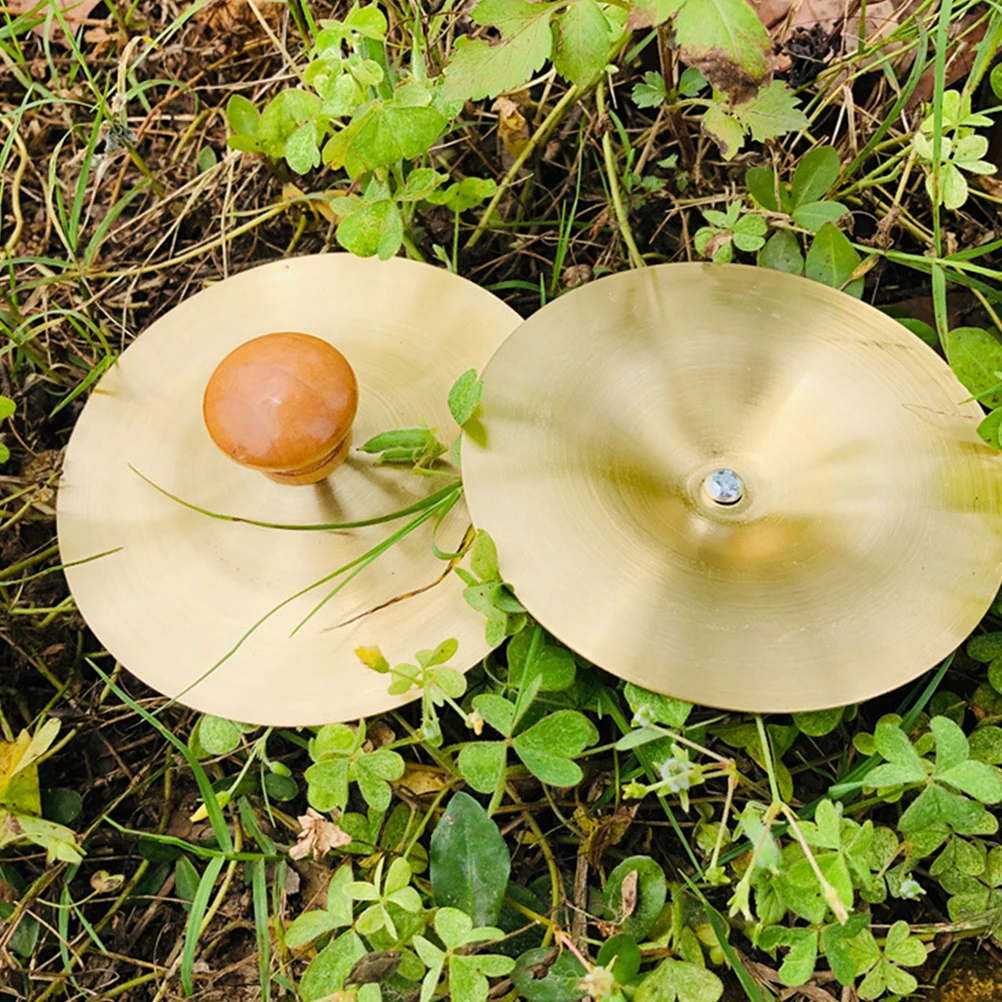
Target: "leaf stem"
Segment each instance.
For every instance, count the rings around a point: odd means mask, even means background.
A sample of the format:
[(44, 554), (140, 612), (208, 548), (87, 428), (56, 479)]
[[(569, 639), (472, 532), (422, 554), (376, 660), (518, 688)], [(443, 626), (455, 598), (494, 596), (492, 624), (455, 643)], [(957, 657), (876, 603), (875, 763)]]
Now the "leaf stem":
[(850, 916), (837, 891), (829, 882), (822, 872), (810, 848), (799, 827), (795, 813), (783, 802), (779, 806), (791, 827), (821, 887), (826, 903), (841, 924), (847, 922)]
[(762, 716), (757, 714), (755, 718), (763, 754), (763, 759), (767, 772), (773, 805), (783, 804), (778, 788), (772, 756), (770, 744)]
[[(522, 816), (536, 838), (540, 849), (547, 864), (551, 883), (551, 907), (555, 915), (563, 900), (563, 886), (558, 866), (552, 849), (546, 837), (532, 813), (523, 805), (514, 788), (509, 785), (507, 791), (512, 801), (522, 809)], [(543, 946), (547, 946), (554, 932), (554, 925), (550, 925), (544, 937)]]

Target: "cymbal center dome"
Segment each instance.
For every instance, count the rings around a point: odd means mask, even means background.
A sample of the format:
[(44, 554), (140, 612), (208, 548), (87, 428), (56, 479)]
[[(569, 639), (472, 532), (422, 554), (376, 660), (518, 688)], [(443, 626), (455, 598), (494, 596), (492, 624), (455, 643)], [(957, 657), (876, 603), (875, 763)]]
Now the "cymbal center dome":
[(745, 492), (744, 482), (734, 470), (727, 468), (721, 468), (708, 475), (703, 482), (703, 491), (713, 503), (726, 507), (730, 507), (743, 499)]

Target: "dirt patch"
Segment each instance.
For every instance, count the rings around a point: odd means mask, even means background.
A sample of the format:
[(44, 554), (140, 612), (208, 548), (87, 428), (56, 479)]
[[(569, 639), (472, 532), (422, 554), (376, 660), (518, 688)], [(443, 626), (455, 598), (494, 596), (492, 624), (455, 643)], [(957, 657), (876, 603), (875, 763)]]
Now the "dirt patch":
[(998, 1002), (1002, 997), (1002, 966), (994, 952), (972, 945), (962, 944), (950, 961), (937, 986), (928, 991), (924, 1002)]

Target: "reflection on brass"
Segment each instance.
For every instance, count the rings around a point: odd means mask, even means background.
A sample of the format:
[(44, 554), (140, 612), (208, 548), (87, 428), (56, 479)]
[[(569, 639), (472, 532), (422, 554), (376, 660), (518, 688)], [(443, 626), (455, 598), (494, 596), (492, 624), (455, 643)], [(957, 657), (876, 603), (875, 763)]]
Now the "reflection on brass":
[[(372, 564), (293, 636), (289, 636), (330, 585), (291, 603), (260, 626), (235, 654), (191, 688), (198, 678), (226, 655), (255, 622), (292, 594), (359, 556), (405, 523), (399, 522), (340, 532), (290, 532), (216, 520), (182, 506), (159, 493), (130, 470), (130, 464), (156, 484), (198, 507), (256, 520), (288, 523), (349, 522), (408, 507), (442, 486), (442, 480), (376, 464), (354, 450), (330, 478), (308, 487), (278, 484), (231, 461), (212, 441), (202, 419), (203, 392), (214, 369), (231, 350), (252, 338), (276, 331), (300, 331), (324, 339), (343, 352), (358, 379), (358, 409), (351, 435), (356, 446), (382, 431), (428, 423), (449, 440), (453, 425), (446, 401), (453, 381), (468, 368), (481, 368), (520, 318), (485, 290), (446, 271), (397, 258), (384, 263), (333, 253), (280, 261), (238, 274), (188, 299), (157, 321), (127, 349), (88, 401), (68, 446), (58, 505), (58, 532), (63, 562), (79, 561), (115, 549), (113, 554), (66, 570), (72, 593), (83, 616), (116, 659), (150, 686), (199, 710), (250, 723), (299, 726), (357, 718), (394, 707), (409, 698), (387, 696), (388, 678), (362, 666), (353, 649), (378, 644), (391, 663), (411, 662), (415, 652), (454, 636), (460, 643), (455, 667), (468, 667), (487, 654), (483, 620), (462, 598), (463, 583), (453, 574), (433, 586), (446, 566), (431, 551), (432, 519)], [(439, 546), (447, 550), (460, 543), (470, 519), (461, 501), (437, 530)]]
[[(493, 534), (504, 574), (533, 616), (575, 651), (613, 673), (654, 690), (713, 706), (760, 712), (802, 711), (852, 703), (899, 686), (932, 666), (963, 641), (987, 609), (1002, 579), (1002, 459), (975, 434), (982, 413), (940, 357), (896, 321), (843, 293), (777, 272), (736, 265), (674, 264), (604, 278), (555, 300), (520, 326), (487, 366), (478, 435), (464, 441), (465, 494), (476, 524)], [(729, 484), (738, 484), (726, 505), (713, 500)], [(707, 478), (724, 470), (724, 487), (708, 488)]]

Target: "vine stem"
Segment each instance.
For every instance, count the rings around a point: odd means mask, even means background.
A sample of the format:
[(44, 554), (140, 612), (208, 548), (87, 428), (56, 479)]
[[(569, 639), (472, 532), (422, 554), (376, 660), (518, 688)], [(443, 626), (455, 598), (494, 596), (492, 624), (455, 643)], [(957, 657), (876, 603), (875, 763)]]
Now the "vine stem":
[[(509, 785), (507, 791), (512, 801), (522, 809), (522, 816), (536, 838), (547, 865), (551, 882), (551, 907), (555, 914), (561, 903), (563, 894), (562, 882), (554, 853), (545, 835), (531, 812), (524, 807), (514, 788)], [(555, 926), (550, 926), (544, 935), (543, 946), (548, 944), (554, 932)]]
[(822, 872), (809, 846), (800, 829), (795, 813), (785, 804), (780, 804), (781, 809), (792, 829), (821, 886), (827, 904), (841, 924), (847, 922), (850, 916), (848, 911), (839, 896), (835, 888), (831, 885)]
[(794, 833), (820, 885), (827, 904), (840, 923), (844, 924), (849, 918), (849, 913), (835, 889), (822, 872), (799, 826), (796, 815), (780, 796), (768, 737), (762, 715), (756, 715), (756, 722), (767, 772), (772, 799), (770, 813), (781, 813), (786, 819)]
[(728, 777), (728, 784), (725, 801), (715, 843), (708, 870), (712, 871), (716, 869), (725, 836), (732, 807), (734, 794), (737, 786), (737, 775), (732, 772)]
[[(605, 166), (608, 179), (613, 207), (622, 238), (627, 248), (631, 267), (638, 268), (644, 267), (645, 263), (636, 245), (622, 200), (617, 173), (610, 132), (606, 130), (602, 136), (602, 147)], [(596, 91), (598, 113), (601, 120), (606, 115), (605, 95), (605, 84), (600, 84)]]

